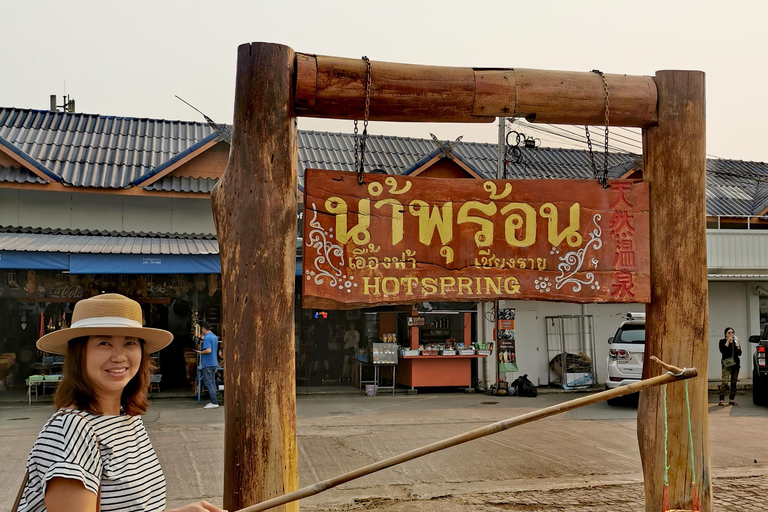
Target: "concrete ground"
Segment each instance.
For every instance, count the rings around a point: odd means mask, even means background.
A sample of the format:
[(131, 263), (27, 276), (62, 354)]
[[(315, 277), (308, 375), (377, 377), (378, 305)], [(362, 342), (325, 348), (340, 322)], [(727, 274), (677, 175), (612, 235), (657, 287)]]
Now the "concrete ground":
[[(541, 512), (643, 510), (643, 484), (636, 433), (636, 409), (633, 405), (614, 407), (601, 403), (528, 424), (382, 471), (302, 501), (302, 511), (351, 511), (355, 510), (448, 512), (469, 510)], [(582, 396), (578, 393), (541, 393), (538, 398), (500, 397), (479, 394), (441, 393), (383, 395), (372, 397), (356, 394), (299, 395), (297, 401), (300, 483), (303, 487), (414, 448), (492, 423)], [(166, 474), (169, 508), (202, 498), (222, 504), (224, 408), (205, 410), (190, 398), (155, 399), (144, 420)], [(717, 407), (716, 396), (710, 396), (710, 440), (716, 511), (763, 511), (768, 480), (768, 446), (765, 442), (768, 408), (752, 406), (749, 394), (738, 396), (739, 406)], [(40, 402), (29, 407), (26, 403), (0, 403), (0, 480), (0, 503), (11, 501), (23, 475), (25, 459), (41, 425), (52, 413), (51, 405)]]

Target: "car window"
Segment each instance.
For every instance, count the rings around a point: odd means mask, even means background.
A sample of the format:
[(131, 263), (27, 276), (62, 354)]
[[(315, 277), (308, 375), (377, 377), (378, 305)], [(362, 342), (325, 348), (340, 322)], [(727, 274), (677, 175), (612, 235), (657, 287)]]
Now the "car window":
[(645, 325), (631, 324), (626, 324), (619, 329), (615, 338), (614, 339), (614, 343), (631, 343), (644, 344), (645, 340)]

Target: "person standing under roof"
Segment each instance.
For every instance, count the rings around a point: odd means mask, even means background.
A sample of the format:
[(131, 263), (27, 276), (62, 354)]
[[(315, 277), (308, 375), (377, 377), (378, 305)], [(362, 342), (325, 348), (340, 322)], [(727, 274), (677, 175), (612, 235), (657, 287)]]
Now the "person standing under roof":
[(201, 357), (201, 371), (204, 384), (210, 396), (210, 402), (204, 406), (204, 409), (211, 409), (219, 407), (217, 397), (218, 391), (218, 387), (216, 383), (216, 371), (218, 367), (217, 353), (218, 349), (218, 338), (211, 330), (211, 324), (206, 321), (200, 321), (201, 332), (204, 336), (201, 349), (196, 351)]

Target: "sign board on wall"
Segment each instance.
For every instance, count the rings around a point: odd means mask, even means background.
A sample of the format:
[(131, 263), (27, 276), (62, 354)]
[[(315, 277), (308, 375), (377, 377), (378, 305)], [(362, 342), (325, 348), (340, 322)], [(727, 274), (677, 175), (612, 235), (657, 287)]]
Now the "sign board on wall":
[(515, 372), (519, 371), (517, 365), (515, 344), (516, 346), (515, 325), (515, 309), (511, 308), (498, 308), (497, 302), (497, 324), (496, 328), (497, 336), (498, 372), (499, 375), (506, 372)]
[(595, 180), (490, 180), (419, 178), (366, 174), (364, 185), (359, 184), (355, 173), (307, 169), (305, 176), (303, 275), (304, 307), (348, 309), (383, 304), (449, 301), (516, 299), (585, 302), (647, 303), (650, 299), (648, 184), (642, 181), (614, 180), (606, 190)]

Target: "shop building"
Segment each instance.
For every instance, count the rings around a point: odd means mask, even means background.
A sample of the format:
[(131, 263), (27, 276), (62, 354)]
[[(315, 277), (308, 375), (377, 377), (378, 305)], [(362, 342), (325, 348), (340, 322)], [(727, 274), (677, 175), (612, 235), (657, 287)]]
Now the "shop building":
[[(168, 361), (162, 360), (163, 380), (183, 382), (189, 367), (182, 354), (191, 347), (191, 311), (215, 323), (220, 316), (218, 248), (210, 205), (210, 192), (225, 168), (229, 150), (228, 128), (200, 123), (0, 108), (0, 320), (2, 326), (0, 354), (14, 351), (16, 359), (30, 365), (43, 355), (23, 351), (40, 335), (40, 312), (44, 330), (65, 325), (73, 303), (82, 295), (118, 290), (142, 302), (148, 325), (167, 326), (178, 336)], [(764, 178), (768, 173), (767, 164), (726, 160), (708, 160), (707, 217), (710, 335), (710, 376), (719, 376), (717, 344), (727, 323), (745, 340), (768, 319), (768, 235), (765, 222), (768, 206)], [(354, 381), (347, 363), (344, 335), (352, 323), (359, 334), (358, 349), (393, 336), (403, 350), (432, 346), (434, 351), (453, 338), (455, 346), (495, 342), (492, 303), (452, 305), (448, 314), (443, 306), (384, 308), (344, 311), (302, 310), (301, 305), (301, 221), (304, 213), (300, 203), (297, 244), (296, 311), (297, 374), (299, 385)], [(604, 382), (607, 341), (628, 311), (643, 311), (643, 305), (568, 304), (531, 301), (505, 301), (503, 307), (515, 310), (515, 365), (535, 383), (545, 385), (552, 381), (548, 323), (557, 317), (591, 317), (594, 367), (598, 382)], [(452, 145), (427, 139), (369, 136), (365, 161), (368, 172), (463, 179), (490, 179), (496, 177), (496, 144), (464, 143)], [(494, 357), (452, 358), (457, 368), (445, 369), (439, 353), (422, 359), (401, 356), (396, 379), (402, 386), (465, 385), (467, 375), (487, 385), (496, 381), (498, 364)], [(524, 148), (521, 160), (508, 165), (507, 178), (591, 179), (590, 159), (587, 151), (545, 148)], [(354, 143), (352, 134), (299, 131), (299, 196), (302, 200), (304, 169), (314, 168), (352, 171), (354, 164)], [(640, 156), (614, 153), (609, 156), (609, 178), (642, 177)], [(751, 357), (743, 357), (742, 378), (751, 377)]]

